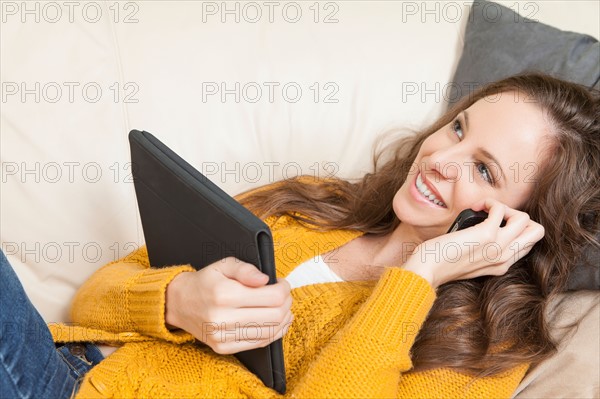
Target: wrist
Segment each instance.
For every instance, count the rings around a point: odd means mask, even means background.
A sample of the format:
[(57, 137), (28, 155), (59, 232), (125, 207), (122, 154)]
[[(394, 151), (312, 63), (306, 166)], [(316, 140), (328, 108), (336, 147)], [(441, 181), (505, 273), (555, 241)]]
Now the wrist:
[(406, 270), (418, 275), (427, 281), (431, 285), (433, 289), (436, 289), (439, 285), (434, 277), (433, 270), (432, 272), (431, 268), (421, 262), (420, 261), (418, 252), (415, 252), (402, 267)]
[(176, 275), (166, 287), (165, 300), (165, 322), (167, 329), (172, 330), (179, 329), (181, 328), (178, 315), (178, 310), (181, 309), (179, 305), (180, 296), (179, 293), (184, 279), (189, 272), (183, 272)]

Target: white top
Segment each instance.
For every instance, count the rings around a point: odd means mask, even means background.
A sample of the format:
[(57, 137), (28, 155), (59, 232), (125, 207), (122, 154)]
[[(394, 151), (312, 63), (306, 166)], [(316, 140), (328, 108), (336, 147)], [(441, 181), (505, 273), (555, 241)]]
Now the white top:
[(333, 272), (323, 259), (321, 255), (317, 255), (317, 256), (304, 262), (296, 267), (285, 279), (290, 283), (291, 288), (296, 288), (301, 286), (320, 283), (337, 282), (344, 282), (338, 275)]

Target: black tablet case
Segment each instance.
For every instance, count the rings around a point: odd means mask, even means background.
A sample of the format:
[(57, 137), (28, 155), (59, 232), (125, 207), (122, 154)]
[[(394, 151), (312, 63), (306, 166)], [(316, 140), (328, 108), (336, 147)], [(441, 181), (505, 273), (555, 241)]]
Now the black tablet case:
[[(171, 150), (149, 132), (132, 130), (129, 134), (134, 185), (151, 267), (163, 267), (182, 264), (191, 264), (196, 270), (229, 256), (233, 256), (245, 262), (253, 264), (262, 272), (269, 275), (269, 284), (276, 283), (275, 266), (272, 235), (266, 224)], [(266, 386), (273, 388), (281, 393), (285, 392), (285, 374), (281, 338), (266, 347), (240, 352), (235, 355), (246, 367), (260, 378)]]

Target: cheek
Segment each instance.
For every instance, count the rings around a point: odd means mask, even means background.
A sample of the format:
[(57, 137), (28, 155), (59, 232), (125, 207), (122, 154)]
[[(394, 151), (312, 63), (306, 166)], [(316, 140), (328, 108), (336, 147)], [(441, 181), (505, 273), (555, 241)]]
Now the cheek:
[(400, 188), (396, 193), (393, 198), (392, 203), (392, 207), (395, 213), (398, 214), (398, 211), (402, 209), (401, 204), (403, 201), (404, 196), (408, 195), (408, 189), (409, 189), (408, 185), (410, 184), (411, 176), (408, 176), (408, 177)]
[(477, 181), (478, 177), (470, 178), (468, 176), (463, 177), (464, 181), (460, 181), (455, 184), (453, 188), (453, 196), (454, 206), (452, 210), (457, 214), (464, 209), (471, 208), (475, 203), (487, 198), (492, 198), (514, 209), (518, 209), (523, 206), (528, 197), (527, 191), (521, 188), (517, 189), (514, 188), (502, 189), (492, 187), (481, 181)]
[(441, 148), (442, 144), (440, 138), (440, 132), (438, 131), (427, 138), (423, 142), (419, 151), (419, 156), (422, 156), (424, 154), (430, 154)]
[(454, 184), (452, 192), (453, 192), (453, 210), (458, 216), (458, 213), (465, 209), (471, 208), (473, 204), (487, 198), (491, 198), (498, 199), (498, 196), (495, 190), (490, 189), (475, 181), (477, 177), (466, 175), (464, 175), (465, 171), (463, 170), (463, 176)]
[(532, 191), (532, 187), (520, 187), (517, 189), (513, 189), (510, 194), (504, 193), (502, 195), (498, 195), (498, 200), (513, 209), (522, 210), (530, 196)]
[(439, 130), (433, 134), (423, 141), (420, 148), (415, 161), (418, 165), (422, 163), (423, 158), (427, 158), (439, 151), (443, 151), (453, 144), (448, 138), (447, 134), (443, 130)]

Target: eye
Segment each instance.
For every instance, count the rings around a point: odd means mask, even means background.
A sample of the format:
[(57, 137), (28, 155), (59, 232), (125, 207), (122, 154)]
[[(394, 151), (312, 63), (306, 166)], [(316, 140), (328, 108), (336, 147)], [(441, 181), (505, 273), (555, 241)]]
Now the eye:
[(456, 133), (459, 139), (462, 139), (463, 137), (462, 125), (459, 119), (457, 119), (453, 122), (452, 127), (453, 131)]
[(486, 164), (481, 162), (477, 162), (476, 165), (477, 172), (482, 176), (482, 178), (493, 186), (495, 186), (495, 181), (489, 169)]
[[(491, 185), (493, 186), (497, 185), (490, 170), (488, 166), (484, 163), (480, 161), (476, 161), (475, 165), (477, 172), (481, 175), (483, 179)], [(464, 136), (462, 125), (461, 121), (457, 117), (452, 124), (452, 129), (459, 139), (462, 140)]]

